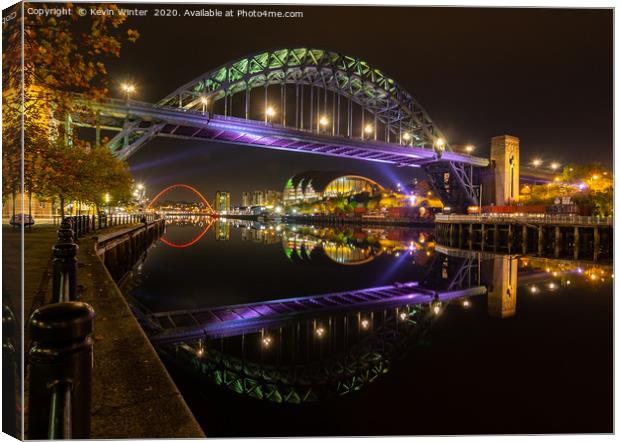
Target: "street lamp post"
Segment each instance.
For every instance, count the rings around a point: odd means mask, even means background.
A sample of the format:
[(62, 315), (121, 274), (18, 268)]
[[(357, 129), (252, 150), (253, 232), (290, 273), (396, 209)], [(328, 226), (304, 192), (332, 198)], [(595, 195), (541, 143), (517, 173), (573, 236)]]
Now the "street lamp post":
[[(405, 145), (409, 145), (412, 138), (410, 133), (408, 132), (404, 132), (401, 137), (404, 142)], [(401, 143), (402, 145), (402, 142)]]
[[(369, 124), (367, 124), (364, 126), (363, 133), (369, 136), (373, 133), (374, 129), (373, 125)], [(363, 138), (364, 140), (364, 137)]]
[(271, 106), (267, 106), (265, 112), (265, 123), (271, 122), (271, 118), (276, 115), (275, 109)]
[(442, 138), (437, 138), (435, 142), (435, 150), (437, 153), (440, 158), (445, 148), (445, 140)]
[(136, 89), (135, 85), (128, 83), (122, 83), (120, 88), (124, 91), (125, 95), (126, 101), (129, 102), (131, 94), (135, 93)]
[(205, 96), (201, 96), (200, 101), (202, 105), (202, 114), (205, 116), (208, 103), (208, 98)]
[(329, 118), (328, 120), (327, 116), (323, 115), (324, 116), (321, 116), (318, 122), (318, 128), (317, 128), (320, 133), (321, 130), (321, 126), (324, 130), (326, 128), (329, 123)]

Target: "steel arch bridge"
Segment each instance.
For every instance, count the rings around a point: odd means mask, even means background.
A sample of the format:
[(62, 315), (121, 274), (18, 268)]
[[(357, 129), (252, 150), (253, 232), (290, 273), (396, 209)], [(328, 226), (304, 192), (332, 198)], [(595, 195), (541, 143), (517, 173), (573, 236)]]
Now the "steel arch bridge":
[(194, 187), (190, 185), (186, 184), (177, 183), (169, 186), (160, 191), (151, 201), (147, 207), (147, 210), (152, 208), (153, 204), (161, 198), (162, 196), (175, 189), (185, 189), (190, 191), (200, 198), (200, 199), (205, 205), (206, 210), (211, 214), (215, 213), (207, 199)]
[[(98, 114), (96, 127), (121, 131), (109, 141), (109, 148), (120, 158), (127, 159), (154, 137), (163, 136), (187, 139), (198, 139), (387, 163), (403, 167), (424, 167), (438, 196), (455, 209), (478, 203), (473, 168), (488, 166), (487, 159), (455, 152), (427, 113), (400, 84), (362, 59), (323, 49), (301, 48), (286, 48), (261, 52), (231, 62), (207, 72), (182, 86), (155, 104), (126, 100), (111, 99), (88, 104)], [(73, 120), (78, 124), (94, 126), (93, 122), (81, 121), (77, 115)]]

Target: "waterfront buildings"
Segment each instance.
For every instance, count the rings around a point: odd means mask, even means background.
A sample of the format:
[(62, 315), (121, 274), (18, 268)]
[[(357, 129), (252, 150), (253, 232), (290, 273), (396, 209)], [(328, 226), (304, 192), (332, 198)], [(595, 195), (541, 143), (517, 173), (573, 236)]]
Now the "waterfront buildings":
[(226, 191), (217, 191), (215, 195), (215, 199), (214, 210), (218, 213), (225, 214), (230, 211), (230, 193)]
[(372, 196), (385, 190), (378, 182), (365, 177), (339, 172), (307, 171), (294, 176), (289, 179), (286, 184), (283, 191), (283, 202), (286, 204), (295, 204), (301, 202), (312, 202), (327, 198), (333, 198), (345, 196), (349, 196), (362, 193), (367, 193)]

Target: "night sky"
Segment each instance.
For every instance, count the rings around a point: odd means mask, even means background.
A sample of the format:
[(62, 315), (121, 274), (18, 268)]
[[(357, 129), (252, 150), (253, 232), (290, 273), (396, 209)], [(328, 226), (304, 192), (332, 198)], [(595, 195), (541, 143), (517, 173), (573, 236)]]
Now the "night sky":
[[(120, 59), (109, 63), (110, 80), (134, 81), (139, 86), (135, 99), (155, 102), (185, 83), (220, 65), (252, 53), (284, 47), (312, 47), (328, 49), (360, 57), (396, 80), (424, 107), (452, 144), (472, 143), (477, 147), (476, 155), (487, 156), (491, 136), (509, 133), (521, 139), (521, 159), (528, 161), (535, 157), (562, 163), (598, 161), (612, 168), (613, 154), (612, 128), (613, 46), (612, 10), (354, 7), (292, 7), (267, 7), (271, 10), (304, 11), (303, 19), (168, 17), (129, 18), (129, 24), (142, 34), (137, 43), (124, 45)], [(259, 189), (281, 189), (289, 175), (309, 169), (340, 170), (364, 174), (390, 185), (422, 175), (421, 171), (363, 162), (213, 143), (157, 138), (128, 160), (137, 180), (146, 182), (151, 197), (163, 187), (175, 183), (194, 184), (211, 200), (216, 190), (231, 190), (233, 203), (239, 202), (241, 192)], [(213, 5), (174, 6), (181, 14), (185, 8), (216, 9)]]

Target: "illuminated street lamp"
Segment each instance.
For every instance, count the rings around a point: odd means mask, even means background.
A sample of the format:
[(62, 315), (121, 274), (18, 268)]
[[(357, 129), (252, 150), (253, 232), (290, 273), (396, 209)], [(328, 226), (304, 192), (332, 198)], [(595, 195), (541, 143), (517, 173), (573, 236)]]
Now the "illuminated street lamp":
[(542, 165), (542, 160), (537, 158), (532, 161), (532, 165), (535, 167), (540, 167), (538, 166)]
[(329, 123), (329, 121), (327, 117), (325, 116), (321, 116), (319, 120), (319, 124), (322, 126), (327, 126)]
[(412, 138), (410, 133), (408, 132), (404, 132), (402, 135), (402, 140), (406, 143), (404, 144), (409, 144)]
[(125, 94), (126, 100), (129, 101), (130, 97), (130, 95), (136, 92), (136, 86), (130, 83), (121, 83), (121, 88)]
[(475, 150), (475, 146), (474, 146), (470, 144), (465, 147), (465, 151), (469, 154), (470, 154)]
[(369, 136), (373, 134), (374, 130), (374, 126), (372, 124), (369, 124), (365, 125), (363, 130), (364, 134), (369, 135)]
[(550, 168), (555, 171), (556, 170), (560, 167), (560, 164), (556, 162), (554, 162), (550, 164)]
[(437, 138), (435, 141), (434, 145), (436, 153), (437, 153), (438, 157), (442, 157), (441, 156), (445, 148), (445, 140), (442, 138)]
[(205, 96), (201, 96), (200, 98), (200, 102), (202, 105), (202, 110), (203, 116), (206, 112), (206, 110), (208, 103), (208, 98)]
[(104, 196), (104, 200), (106, 204), (108, 213), (110, 212), (110, 208), (109, 205), (111, 198), (110, 199), (110, 195), (107, 191)]
[(267, 106), (265, 112), (265, 122), (271, 122), (271, 118), (275, 116), (276, 114), (276, 113), (275, 109), (271, 106)]

